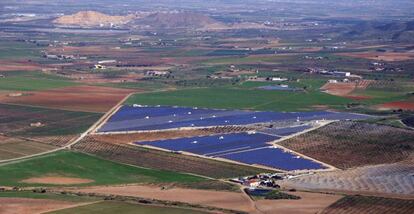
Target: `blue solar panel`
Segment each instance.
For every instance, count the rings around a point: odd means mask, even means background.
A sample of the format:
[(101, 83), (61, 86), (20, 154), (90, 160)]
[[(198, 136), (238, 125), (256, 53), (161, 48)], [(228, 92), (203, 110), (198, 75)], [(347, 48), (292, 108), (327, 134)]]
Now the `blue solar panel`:
[(285, 152), (281, 149), (277, 148), (262, 148), (254, 150), (227, 154), (220, 157), (224, 158), (244, 163), (251, 164), (257, 164), (270, 167), (289, 171), (292, 170), (322, 169), (326, 167), (318, 163), (311, 160), (302, 158), (295, 155), (291, 153)]
[(285, 120), (296, 120), (298, 119), (302, 121), (309, 120), (336, 119), (340, 120), (351, 119), (363, 119), (369, 117), (365, 115), (346, 113), (339, 113), (323, 111), (309, 112), (258, 112), (252, 111), (230, 110), (199, 109), (184, 107), (167, 107), (163, 106), (157, 107), (139, 107), (123, 106), (99, 129), (100, 132), (131, 131), (159, 130), (186, 127), (205, 127), (229, 125), (244, 125), (258, 123), (275, 122)]
[(268, 135), (256, 133), (257, 134), (239, 133), (229, 134), (198, 137), (174, 139), (165, 140), (159, 141), (139, 142), (136, 144), (148, 145), (169, 150), (176, 151), (183, 151), (190, 152), (196, 154), (210, 156), (216, 156), (224, 153), (237, 151), (268, 146), (266, 143), (279, 139), (279, 137)]

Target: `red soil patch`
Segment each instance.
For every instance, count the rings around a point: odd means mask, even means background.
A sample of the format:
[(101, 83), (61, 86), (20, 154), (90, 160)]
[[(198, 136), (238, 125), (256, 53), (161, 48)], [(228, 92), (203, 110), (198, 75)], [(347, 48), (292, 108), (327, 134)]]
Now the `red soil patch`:
[(351, 93), (356, 87), (356, 83), (326, 83), (325, 85), (321, 87), (321, 91), (322, 90), (329, 94), (337, 96), (345, 96)]
[(89, 179), (73, 178), (69, 177), (53, 176), (46, 176), (44, 177), (38, 177), (26, 179), (21, 181), (21, 182), (26, 183), (45, 184), (68, 185), (66, 184), (82, 184), (94, 182), (94, 180)]
[(36, 63), (27, 61), (28, 60), (0, 60), (0, 72), (7, 71), (37, 71), (42, 70), (42, 66)]
[(3, 103), (20, 104), (37, 106), (54, 108), (77, 111), (106, 112), (114, 106), (128, 94), (134, 92), (134, 90), (120, 89), (107, 87), (89, 86), (74, 86), (72, 87), (68, 87), (43, 91), (31, 92), (28, 96), (13, 97), (9, 97), (5, 95), (0, 95), (0, 99)]
[(81, 204), (71, 202), (54, 200), (44, 199), (39, 199), (19, 198), (0, 198), (0, 214), (11, 214), (34, 213), (43, 213), (52, 211), (62, 209), (68, 208), (80, 205)]
[(410, 110), (414, 110), (414, 102), (406, 101), (398, 101), (394, 102), (391, 102), (380, 105), (379, 108), (384, 109), (397, 109)]
[(356, 53), (341, 53), (336, 55), (338, 55), (352, 57), (357, 58), (361, 58), (375, 60), (390, 61), (388, 62), (410, 60), (414, 59), (414, 53), (412, 52), (401, 53), (391, 52), (360, 52)]

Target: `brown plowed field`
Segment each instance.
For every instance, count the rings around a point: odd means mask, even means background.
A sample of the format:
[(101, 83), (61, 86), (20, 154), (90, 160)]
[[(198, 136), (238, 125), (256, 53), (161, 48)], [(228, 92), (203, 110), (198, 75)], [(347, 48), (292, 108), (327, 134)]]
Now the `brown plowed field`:
[(121, 89), (107, 87), (91, 86), (75, 86), (69, 87), (42, 91), (32, 92), (28, 95), (17, 97), (11, 97), (4, 95), (0, 98), (0, 102), (7, 103), (28, 105), (60, 109), (76, 111), (99, 112), (106, 112), (114, 106), (121, 100), (130, 93), (134, 92), (133, 90)]
[(414, 213), (414, 200), (407, 200), (386, 198), (376, 197), (354, 196), (346, 196), (322, 211), (321, 214), (349, 214), (364, 213), (387, 214), (391, 213), (394, 214), (401, 214)]
[(207, 206), (250, 212), (254, 210), (248, 198), (241, 193), (203, 190), (184, 189), (180, 188), (163, 189), (157, 186), (129, 185), (127, 186), (114, 186), (77, 188), (75, 191), (85, 193), (95, 193), (109, 195), (113, 195), (130, 196), (154, 199), (168, 201), (174, 201)]
[(344, 169), (368, 165), (388, 163), (394, 163), (408, 159), (410, 155), (414, 155), (414, 131), (406, 130), (383, 125), (355, 122), (337, 122), (299, 136), (287, 140), (279, 143), (279, 144), (288, 148), (336, 167)]
[(35, 214), (48, 212), (61, 209), (69, 208), (77, 205), (77, 203), (71, 202), (62, 201), (45, 199), (40, 199), (18, 198), (0, 198), (0, 214), (23, 214), (28, 213)]
[(0, 60), (0, 72), (7, 71), (38, 71), (42, 70), (42, 66), (36, 63), (27, 61), (28, 60), (19, 60), (21, 61), (13, 60)]
[(397, 101), (395, 102), (391, 102), (382, 104), (377, 108), (384, 109), (400, 109), (414, 111), (414, 101)]
[(337, 96), (345, 96), (351, 93), (352, 91), (356, 89), (356, 83), (326, 83), (325, 85), (321, 87), (321, 91), (322, 90), (329, 94)]
[(336, 55), (346, 56), (350, 57), (367, 59), (374, 60), (389, 61), (387, 62), (401, 61), (410, 60), (414, 59), (414, 53), (412, 52), (401, 53), (391, 52), (359, 52), (355, 53), (341, 53)]

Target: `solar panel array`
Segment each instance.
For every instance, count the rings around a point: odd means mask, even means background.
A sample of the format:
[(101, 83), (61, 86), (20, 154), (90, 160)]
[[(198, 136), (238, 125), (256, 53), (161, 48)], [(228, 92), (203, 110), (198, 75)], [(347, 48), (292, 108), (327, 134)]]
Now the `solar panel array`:
[(173, 129), (185, 127), (206, 127), (232, 125), (245, 125), (259, 123), (264, 123), (288, 120), (299, 120), (303, 121), (310, 120), (335, 119), (341, 120), (348, 119), (363, 119), (369, 116), (349, 113), (340, 113), (324, 111), (306, 112), (267, 112), (232, 110), (202, 109), (198, 108), (158, 106), (160, 107), (148, 106), (135, 107), (129, 106), (123, 106), (97, 131), (102, 132), (138, 131)]
[(181, 152), (183, 151), (209, 157), (218, 157), (236, 161), (248, 164), (258, 164), (269, 167), (286, 170), (324, 169), (324, 166), (311, 160), (302, 158), (278, 148), (269, 148), (268, 142), (271, 142), (280, 138), (280, 137), (258, 133), (251, 134), (247, 133), (235, 133), (231, 134), (184, 138), (156, 141), (138, 142), (135, 144), (144, 145), (148, 145), (172, 151)]

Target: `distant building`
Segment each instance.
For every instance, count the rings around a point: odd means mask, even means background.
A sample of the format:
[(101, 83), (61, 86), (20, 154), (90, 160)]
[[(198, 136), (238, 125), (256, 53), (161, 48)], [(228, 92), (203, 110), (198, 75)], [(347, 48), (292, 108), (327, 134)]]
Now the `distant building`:
[(146, 74), (146, 76), (165, 76), (171, 73), (168, 71), (147, 71)]
[(94, 67), (95, 69), (102, 70), (106, 69), (106, 66), (99, 64), (95, 64)]
[(117, 63), (117, 61), (115, 60), (101, 60), (103, 61), (98, 61), (98, 64), (110, 64)]
[(289, 79), (285, 78), (277, 77), (273, 77), (269, 80), (279, 82), (287, 81)]

